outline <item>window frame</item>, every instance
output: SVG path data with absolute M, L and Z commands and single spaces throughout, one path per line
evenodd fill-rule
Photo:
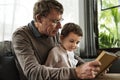
M 120 50 L 120 48 L 106 48 L 100 49 L 99 46 L 99 42 L 98 41 L 99 35 L 98 22 L 98 12 L 97 8 L 98 10 L 97 6 L 98 4 L 97 0 L 94 0 L 94 28 L 96 36 L 95 41 L 96 45 L 94 46 L 96 46 L 96 50 L 99 51 L 105 50 L 111 52 L 116 52 Z M 104 8 L 103 10 L 105 10 Z M 101 8 L 101 10 L 102 10 L 102 9 Z

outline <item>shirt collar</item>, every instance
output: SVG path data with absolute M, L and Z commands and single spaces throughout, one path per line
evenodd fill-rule
M 34 25 L 35 21 L 33 20 L 28 24 L 28 28 L 29 27 L 32 29 L 33 33 L 34 34 L 36 38 L 44 37 L 48 37 L 49 36 L 42 35 L 35 26 L 35 23 Z

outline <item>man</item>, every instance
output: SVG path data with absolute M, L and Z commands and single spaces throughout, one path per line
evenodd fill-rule
M 40 0 L 42 1 L 38 1 L 34 6 L 34 10 L 33 15 L 34 21 L 33 21 L 27 25 L 20 28 L 15 31 L 12 38 L 12 42 L 16 57 L 18 68 L 21 75 L 21 80 L 60 80 L 79 79 L 90 79 L 95 78 L 95 76 L 99 70 L 100 62 L 96 61 L 88 62 L 81 65 L 75 68 L 52 68 L 44 66 L 44 64 L 47 58 L 48 54 L 48 53 L 53 47 L 59 43 L 59 36 L 58 31 L 61 27 L 61 25 L 60 21 L 62 20 L 63 8 L 63 7 L 58 1 L 54 0 Z M 22 75 L 23 72 L 24 75 Z M 24 79 L 23 77 L 24 76 Z

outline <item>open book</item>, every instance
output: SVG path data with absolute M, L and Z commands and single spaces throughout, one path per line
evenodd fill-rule
M 102 64 L 100 68 L 100 73 L 99 71 L 98 75 L 111 66 L 114 61 L 118 59 L 118 56 L 116 54 L 105 51 L 102 51 L 96 59 L 96 60 L 101 62 L 101 64 Z

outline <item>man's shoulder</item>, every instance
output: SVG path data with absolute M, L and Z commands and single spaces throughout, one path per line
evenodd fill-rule
M 24 26 L 17 28 L 14 32 L 12 36 L 14 37 L 17 36 L 19 37 L 21 35 L 25 37 L 30 36 L 31 32 L 28 26 Z
M 29 30 L 28 26 L 21 26 L 23 27 L 19 27 L 14 31 L 14 35 L 16 33 L 25 32 Z
M 26 26 L 21 26 L 16 29 L 16 31 L 23 31 L 28 29 L 28 26 L 24 25 Z

